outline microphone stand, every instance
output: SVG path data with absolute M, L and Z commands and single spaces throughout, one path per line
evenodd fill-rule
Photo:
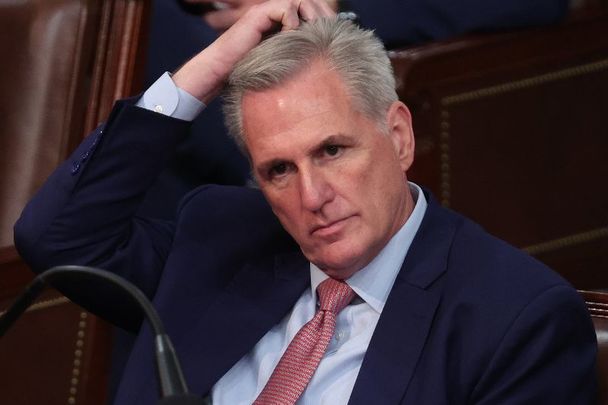
M 127 280 L 107 271 L 85 266 L 68 265 L 53 267 L 40 274 L 27 286 L 25 290 L 5 313 L 0 318 L 0 338 L 7 332 L 12 325 L 25 311 L 39 295 L 47 285 L 62 279 L 91 278 L 112 284 L 127 293 L 143 311 L 152 328 L 155 338 L 155 353 L 158 377 L 160 384 L 161 397 L 158 403 L 160 405 L 202 405 L 210 403 L 199 396 L 189 393 L 176 353 L 157 312 L 151 303 L 141 290 Z

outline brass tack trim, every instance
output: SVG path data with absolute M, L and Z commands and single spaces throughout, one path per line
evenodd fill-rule
M 442 98 L 440 103 L 444 106 L 452 105 L 496 95 L 536 86 L 546 83 L 570 78 L 600 71 L 608 68 L 608 59 L 604 59 L 598 61 L 555 71 L 515 81 L 503 83 L 496 85 L 460 93 Z
M 68 298 L 64 297 L 59 297 L 57 298 L 51 299 L 38 302 L 31 305 L 25 312 L 31 312 L 46 309 L 64 304 L 71 302 Z M 7 311 L 5 310 L 0 311 L 0 317 Z
M 73 367 L 70 379 L 70 385 L 67 402 L 70 405 L 76 404 L 76 395 L 78 391 L 78 386 L 80 379 L 83 352 L 82 349 L 85 343 L 85 339 L 87 322 L 86 321 L 88 316 L 86 312 L 80 312 L 80 320 L 78 323 L 78 328 L 76 336 L 75 348 L 74 352 Z
M 524 251 L 531 255 L 538 255 L 581 244 L 604 238 L 608 238 L 608 227 L 602 227 L 604 228 L 599 228 L 589 231 L 571 235 L 541 243 L 533 245 L 523 248 Z
M 599 304 L 591 302 L 587 302 L 587 305 L 590 310 L 593 310 L 594 313 L 598 315 L 601 315 L 608 316 L 608 311 L 601 306 L 600 305 L 602 304 Z
M 444 108 L 440 113 L 440 174 L 440 199 L 442 206 L 450 207 L 451 194 L 450 133 L 450 114 L 445 107 L 465 102 L 536 86 L 551 82 L 592 73 L 608 69 L 608 59 L 603 59 L 598 61 L 559 70 L 518 80 L 443 97 L 440 103 Z M 561 238 L 523 248 L 529 254 L 535 255 L 590 241 L 608 236 L 608 227 Z

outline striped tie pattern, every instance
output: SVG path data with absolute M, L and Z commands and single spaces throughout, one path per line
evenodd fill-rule
M 263 390 L 255 401 L 253 405 L 280 405 L 295 404 L 298 399 L 308 384 L 325 352 L 334 332 L 337 314 L 347 305 L 351 302 L 355 295 L 352 289 L 343 281 L 327 278 L 317 288 L 320 305 L 319 309 L 313 318 L 301 328 L 290 343 Z

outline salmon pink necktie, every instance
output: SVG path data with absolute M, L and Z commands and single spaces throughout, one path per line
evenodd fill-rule
M 320 305 L 318 310 L 314 317 L 300 329 L 288 346 L 263 390 L 255 401 L 253 405 L 280 405 L 295 404 L 312 377 L 333 335 L 335 327 L 337 314 L 347 305 L 351 302 L 355 295 L 352 289 L 344 282 L 328 278 L 317 287 Z

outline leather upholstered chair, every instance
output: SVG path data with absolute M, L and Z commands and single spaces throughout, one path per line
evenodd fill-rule
M 12 246 L 12 226 L 27 201 L 50 173 L 80 141 L 82 137 L 96 126 L 109 112 L 115 99 L 134 94 L 139 88 L 143 43 L 149 9 L 148 0 L 21 0 L 17 1 L 0 1 L 0 89 L 0 200 L 0 314 L 10 304 L 32 277 Z M 93 405 L 105 403 L 107 372 L 110 354 L 110 335 L 108 326 L 69 301 L 56 291 L 48 290 L 0 341 L 0 403 L 14 405 L 53 404 L 82 404 Z
M 137 47 L 142 29 L 145 0 L 24 0 L 18 1 L 0 2 L 0 54 L 3 59 L 0 69 L 0 86 L 3 96 L 0 100 L 0 232 L 0 247 L 12 245 L 12 227 L 25 203 L 51 172 L 79 142 L 81 138 L 107 115 L 115 99 L 132 93 L 137 83 L 133 80 L 139 68 L 136 64 L 141 47 Z
M 608 293 L 604 292 L 588 291 L 579 291 L 585 300 L 595 327 L 598 344 L 598 360 L 599 398 L 598 403 L 603 405 L 608 404 Z
M 398 81 L 400 97 L 412 110 L 416 140 L 416 158 L 408 177 L 430 188 L 443 204 L 471 217 L 492 233 L 529 252 L 559 272 L 579 289 L 608 289 L 608 273 L 587 270 L 608 268 L 608 193 L 606 189 L 608 144 L 608 14 L 605 3 L 594 2 L 595 6 L 586 7 L 563 24 L 508 33 L 476 35 L 394 51 L 391 56 Z

